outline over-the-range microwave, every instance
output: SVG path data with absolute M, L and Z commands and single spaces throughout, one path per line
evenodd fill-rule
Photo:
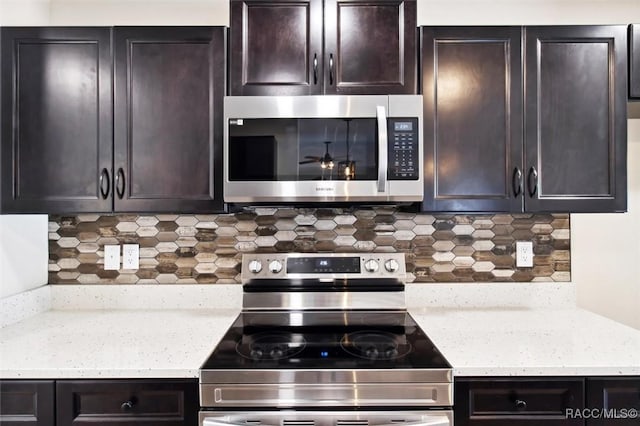
M 423 200 L 423 178 L 422 95 L 362 95 L 358 96 L 262 96 L 228 97 L 224 98 L 224 199 L 226 203 L 367 202 L 413 202 Z

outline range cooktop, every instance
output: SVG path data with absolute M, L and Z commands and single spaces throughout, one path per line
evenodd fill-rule
M 406 311 L 392 312 L 372 312 L 366 311 L 289 312 L 242 312 L 203 365 L 202 370 L 215 369 L 298 369 L 447 369 L 451 367 L 436 347 Z

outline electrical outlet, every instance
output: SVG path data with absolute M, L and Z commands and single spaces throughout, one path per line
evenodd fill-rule
M 132 270 L 139 269 L 139 244 L 125 244 L 121 247 L 123 247 L 123 269 Z
M 104 245 L 104 270 L 120 270 L 120 245 Z
M 534 257 L 533 248 L 533 243 L 530 241 L 516 241 L 516 267 L 533 267 L 533 255 Z

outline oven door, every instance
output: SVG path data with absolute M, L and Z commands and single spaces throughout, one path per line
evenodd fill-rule
M 449 410 L 415 411 L 388 411 L 259 411 L 251 412 L 247 411 L 239 412 L 200 412 L 200 426 L 244 426 L 249 425 L 272 426 L 285 426 L 289 425 L 304 426 L 396 426 L 400 423 L 404 426 L 453 426 L 453 412 Z
M 225 128 L 224 133 L 224 201 L 231 203 L 271 202 L 357 201 L 421 201 L 423 196 L 420 132 L 422 109 L 421 96 L 301 96 L 295 97 L 226 97 L 224 107 Z

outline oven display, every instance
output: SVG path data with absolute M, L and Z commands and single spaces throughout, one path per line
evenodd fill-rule
M 325 273 L 329 274 L 338 273 L 360 273 L 360 257 L 299 257 L 297 258 L 291 258 L 287 259 L 287 273 L 292 274 L 319 273 Z

